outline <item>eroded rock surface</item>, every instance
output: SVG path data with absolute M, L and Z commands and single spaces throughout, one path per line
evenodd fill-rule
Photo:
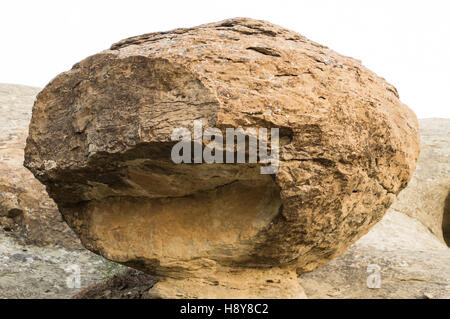
M 35 105 L 25 152 L 25 165 L 44 184 L 65 218 L 87 248 L 108 258 L 158 276 L 162 280 L 153 288 L 154 296 L 173 297 L 218 297 L 227 296 L 302 297 L 303 293 L 296 283 L 296 274 L 311 270 L 342 253 L 379 221 L 396 196 L 408 183 L 419 155 L 418 124 L 414 113 L 400 101 L 395 88 L 351 58 L 343 56 L 298 34 L 266 22 L 247 19 L 233 19 L 197 27 L 149 34 L 127 39 L 113 45 L 110 49 L 87 58 L 53 80 L 39 94 Z M 193 120 L 201 120 L 206 127 L 280 128 L 280 167 L 275 175 L 260 175 L 259 164 L 174 164 L 170 158 L 172 130 L 177 127 L 192 128 Z
M 445 194 L 450 191 L 449 179 L 450 159 L 450 119 L 422 119 L 419 121 L 421 130 L 421 154 L 411 182 L 401 193 L 384 218 L 367 234 L 350 247 L 348 251 L 329 263 L 301 277 L 301 281 L 309 298 L 450 298 L 450 249 L 441 235 L 447 228 L 446 219 L 447 210 Z M 380 288 L 368 288 L 367 281 L 369 276 L 373 276 L 373 270 L 367 268 L 371 265 L 379 265 Z
M 32 107 L 36 96 L 40 89 L 31 87 L 7 84 L 0 84 L 0 231 L 13 236 L 22 243 L 39 245 L 58 244 L 68 248 L 82 248 L 77 237 L 63 221 L 54 202 L 49 198 L 44 186 L 23 166 L 25 141 L 28 134 L 28 127 L 31 116 Z

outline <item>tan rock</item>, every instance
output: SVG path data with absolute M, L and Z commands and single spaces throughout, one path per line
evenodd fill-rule
M 419 119 L 421 130 L 421 154 L 411 181 L 407 188 L 403 190 L 382 220 L 343 254 L 326 265 L 302 276 L 301 281 L 309 298 L 437 298 L 450 298 L 450 250 L 442 239 L 442 229 L 446 229 L 442 223 L 444 219 L 445 196 L 440 195 L 450 190 L 448 182 L 450 165 L 450 119 Z M 373 270 L 368 272 L 369 265 L 379 265 L 380 289 L 370 289 L 367 284 L 368 277 L 374 275 Z
M 39 95 L 35 104 L 25 154 L 25 165 L 45 185 L 69 224 L 79 236 L 87 248 L 108 258 L 158 276 L 161 280 L 155 287 L 159 294 L 170 297 L 169 291 L 190 297 L 199 296 L 232 296 L 253 291 L 252 296 L 280 297 L 280 286 L 291 287 L 291 273 L 309 271 L 340 254 L 379 221 L 398 193 L 408 184 L 419 153 L 417 120 L 412 111 L 400 102 L 395 88 L 351 58 L 345 57 L 298 34 L 266 22 L 247 19 L 233 19 L 197 27 L 149 34 L 127 39 L 113 45 L 110 49 L 87 58 L 53 80 Z M 171 131 L 177 127 L 192 127 L 194 120 L 202 120 L 204 127 L 231 128 L 280 128 L 280 167 L 275 175 L 260 175 L 260 164 L 174 164 L 171 160 Z M 286 272 L 285 282 L 266 287 L 261 279 L 270 271 L 276 271 L 276 281 Z M 246 280 L 239 288 L 232 285 L 244 272 Z M 303 297 L 303 292 L 290 289 L 284 295 Z M 261 290 L 250 285 L 257 282 Z
M 61 216 L 54 202 L 49 198 L 44 186 L 23 166 L 25 141 L 28 134 L 28 127 L 31 116 L 32 107 L 36 96 L 40 89 L 31 87 L 7 84 L 0 84 L 0 211 L 0 230 L 17 238 L 20 242 L 39 245 L 54 244 L 60 244 L 68 248 L 81 248 L 78 239 L 62 220 Z
M 292 267 L 272 267 L 269 269 L 259 269 L 220 267 L 214 266 L 210 269 L 206 268 L 197 273 L 182 280 L 178 278 L 165 277 L 163 281 L 156 283 L 149 292 L 149 298 L 184 298 L 186 299 L 199 298 L 203 299 L 208 298 L 225 299 L 229 298 L 238 299 L 255 299 L 262 298 L 303 299 L 307 298 L 302 286 L 299 284 L 297 275 L 295 271 Z

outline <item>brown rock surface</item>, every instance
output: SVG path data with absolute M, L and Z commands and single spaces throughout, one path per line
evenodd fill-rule
M 63 221 L 54 202 L 48 196 L 44 187 L 23 165 L 25 141 L 28 134 L 28 127 L 31 116 L 32 106 L 36 96 L 40 89 L 26 86 L 4 84 L 0 84 L 0 211 L 0 229 L 8 234 L 12 235 L 24 243 L 40 245 L 51 244 L 60 244 L 69 248 L 81 248 L 79 241 L 70 229 Z
M 395 88 L 351 58 L 345 57 L 298 34 L 263 21 L 247 19 L 234 19 L 197 27 L 144 35 L 120 41 L 107 50 L 81 61 L 73 69 L 58 76 L 39 94 L 35 105 L 25 152 L 25 165 L 45 185 L 67 221 L 87 248 L 108 258 L 145 271 L 164 279 L 153 287 L 154 296 L 173 297 L 218 297 L 227 296 L 302 297 L 294 274 L 309 271 L 342 253 L 379 221 L 398 193 L 406 186 L 414 169 L 419 152 L 417 120 L 412 111 L 400 102 Z M 280 170 L 274 175 L 260 175 L 259 164 L 174 164 L 170 158 L 172 128 L 191 127 L 194 120 L 202 120 L 204 125 L 224 129 L 230 127 L 281 128 Z
M 327 264 L 301 276 L 300 282 L 309 298 L 450 298 L 450 249 L 434 234 L 420 222 L 422 214 L 441 206 L 441 210 L 434 210 L 435 219 L 426 219 L 433 225 L 444 219 L 445 207 L 444 200 L 436 202 L 439 197 L 433 197 L 431 191 L 437 189 L 429 182 L 433 180 L 435 185 L 443 185 L 448 176 L 445 172 L 450 168 L 450 119 L 420 119 L 419 123 L 421 128 L 421 147 L 422 151 L 412 179 L 415 183 L 410 182 L 402 192 L 380 222 L 354 244 L 343 254 Z M 83 296 L 95 296 L 95 298 L 109 298 L 111 287 L 99 291 L 97 286 L 87 288 Z M 367 279 L 374 274 L 370 268 L 371 264 L 379 266 L 380 288 L 368 288 Z M 127 287 L 135 285 L 124 274 L 120 287 Z M 418 209 L 428 207 L 428 209 L 418 210 L 415 218 L 405 215 L 412 211 L 411 207 Z M 121 293 L 122 289 L 116 289 L 112 295 Z M 425 189 L 430 196 L 422 196 Z M 425 183 L 429 187 L 422 187 L 421 182 Z M 127 289 L 123 296 L 131 289 Z
M 450 163 L 450 119 L 419 119 L 421 131 L 421 153 L 412 179 L 407 188 L 401 192 L 397 199 L 382 220 L 367 234 L 350 247 L 348 251 L 326 265 L 302 276 L 301 281 L 309 298 L 450 298 L 450 250 L 442 239 L 442 230 L 447 226 L 444 216 L 449 213 L 445 209 L 445 194 L 450 191 L 449 177 Z M 368 289 L 367 278 L 372 274 L 367 269 L 370 264 L 380 266 L 380 289 Z

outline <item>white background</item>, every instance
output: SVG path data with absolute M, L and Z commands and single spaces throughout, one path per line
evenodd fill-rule
M 0 82 L 20 84 L 42 87 L 59 73 L 69 69 L 81 59 L 108 48 L 113 43 L 127 37 L 155 31 L 163 31 L 179 27 L 188 27 L 235 17 L 248 17 L 266 20 L 295 31 L 340 53 L 362 60 L 363 64 L 396 86 L 403 102 L 409 105 L 419 117 L 450 117 L 450 103 L 448 97 L 450 89 L 450 1 L 443 0 L 405 1 L 398 0 L 356 1 L 282 1 L 278 0 L 264 1 L 225 0 L 219 1 L 197 1 L 193 0 L 179 1 L 160 0 L 154 1 L 82 1 L 38 1 L 0 0 Z

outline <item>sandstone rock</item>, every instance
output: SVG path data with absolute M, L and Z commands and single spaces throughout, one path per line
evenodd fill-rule
M 398 193 L 406 186 L 414 169 L 419 152 L 417 120 L 412 111 L 400 101 L 395 88 L 351 58 L 343 56 L 298 34 L 266 22 L 247 19 L 233 19 L 197 27 L 143 35 L 118 42 L 109 49 L 87 58 L 53 80 L 39 94 L 35 104 L 25 151 L 25 165 L 44 184 L 65 218 L 87 248 L 108 258 L 158 276 L 162 280 L 152 289 L 158 297 L 213 297 L 245 295 L 271 297 L 303 297 L 303 293 L 295 281 L 297 273 L 309 271 L 339 255 L 379 221 Z M 171 160 L 172 130 L 177 127 L 192 128 L 194 120 L 201 120 L 204 126 L 220 128 L 280 128 L 280 167 L 275 175 L 260 175 L 260 164 L 174 164 Z
M 441 227 L 445 230 L 446 224 L 441 224 L 444 219 L 445 196 L 441 194 L 450 191 L 448 182 L 450 165 L 450 119 L 421 119 L 419 121 L 421 129 L 421 153 L 411 182 L 400 194 L 383 219 L 367 234 L 350 247 L 348 251 L 326 265 L 302 276 L 301 281 L 309 298 L 450 298 L 450 249 L 443 243 Z M 370 289 L 367 285 L 367 278 L 372 274 L 366 270 L 369 265 L 378 265 L 380 269 L 380 289 Z
M 60 244 L 69 248 L 81 248 L 78 239 L 62 220 L 61 216 L 54 202 L 48 196 L 44 186 L 38 181 L 34 177 L 28 170 L 23 167 L 23 161 L 25 142 L 28 132 L 28 127 L 31 116 L 32 106 L 36 95 L 41 89 L 17 85 L 0 84 L 0 213 L 0 230 L 12 235 L 24 243 L 41 245 L 50 244 Z

